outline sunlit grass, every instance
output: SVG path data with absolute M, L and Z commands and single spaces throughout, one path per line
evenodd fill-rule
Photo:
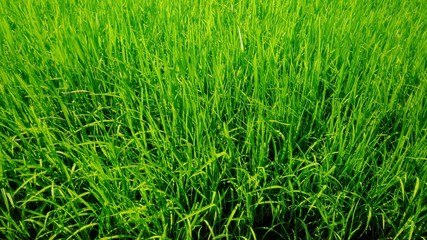
M 233 1 L 209 0 L 201 2 L 124 0 L 82 1 L 0 0 L 0 238 L 11 239 L 355 239 L 427 239 L 427 3 L 423 1 L 340 1 Z

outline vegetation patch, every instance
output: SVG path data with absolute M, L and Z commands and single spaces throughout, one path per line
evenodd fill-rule
M 157 0 L 54 1 L 31 0 L 14 1 L 0 0 L 0 239 L 427 239 L 427 2 L 420 0 L 287 1 Z

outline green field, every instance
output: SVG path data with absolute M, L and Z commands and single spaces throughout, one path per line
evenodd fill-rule
M 0 0 L 0 239 L 288 239 L 427 239 L 427 0 L 422 0 L 229 0 L 152 0 Z

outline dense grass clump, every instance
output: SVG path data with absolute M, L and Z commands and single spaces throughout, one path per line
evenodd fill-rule
M 59 1 L 27 0 L 17 1 L 0 0 L 0 239 L 348 239 L 427 239 L 427 2 L 422 0 L 255 1 L 116 0 L 94 1 L 67 0 Z

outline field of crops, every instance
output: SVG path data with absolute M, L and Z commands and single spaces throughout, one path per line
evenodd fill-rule
M 13 0 L 0 0 L 0 239 L 306 239 L 427 239 L 427 1 L 423 0 L 264 0 L 173 0 Z

